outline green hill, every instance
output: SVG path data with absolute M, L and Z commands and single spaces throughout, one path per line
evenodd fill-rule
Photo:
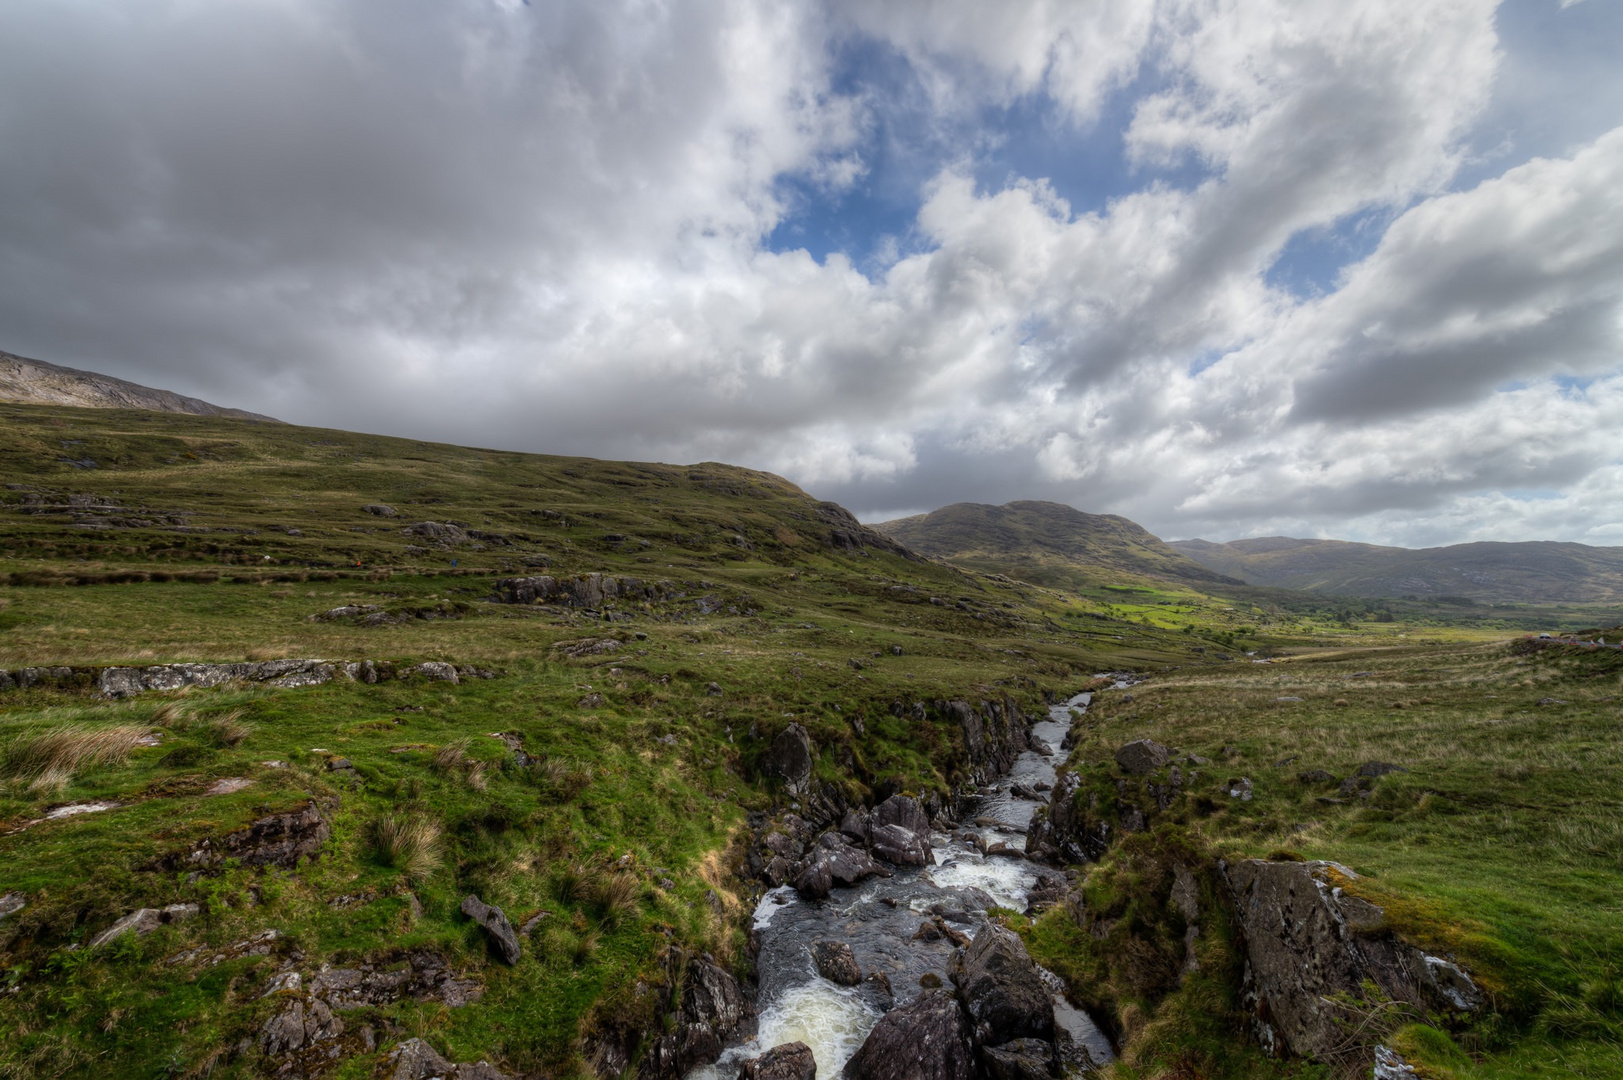
M 1216 543 L 1200 540 L 1174 541 L 1168 546 L 1209 569 L 1252 584 L 1359 597 L 1461 598 L 1482 601 L 1538 603 L 1623 603 L 1623 549 L 1544 541 L 1513 543 L 1481 542 L 1418 550 L 1336 541 L 1267 537 Z
M 952 504 L 927 514 L 877 524 L 873 527 L 923 554 L 943 558 L 965 566 L 1055 586 L 1085 587 L 1130 578 L 1146 578 L 1186 585 L 1239 585 L 1239 580 L 1208 568 L 1175 550 L 1130 520 L 1116 515 L 1092 515 L 1061 504 L 1037 501 L 1018 501 L 999 506 L 969 503 Z

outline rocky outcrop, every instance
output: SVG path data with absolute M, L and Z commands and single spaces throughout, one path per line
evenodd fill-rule
M 858 552 L 873 549 L 896 555 L 914 561 L 924 561 L 921 557 L 894 539 L 863 524 L 845 508 L 833 502 L 821 502 L 816 505 L 816 515 L 827 531 L 828 545 L 839 550 Z
M 522 953 L 517 934 L 501 908 L 486 904 L 475 894 L 468 894 L 460 904 L 460 910 L 484 929 L 492 949 L 502 961 L 510 966 L 517 963 Z
M 368 964 L 359 968 L 324 968 L 309 980 L 309 993 L 323 1000 L 332 1008 L 339 1011 L 385 1005 L 407 998 L 440 1002 L 453 1009 L 480 1000 L 483 990 L 476 980 L 457 977 L 433 951 L 420 951 L 409 956 L 407 966 L 381 971 Z
M 509 1075 L 482 1060 L 475 1063 L 451 1063 L 420 1038 L 411 1038 L 400 1044 L 387 1058 L 389 1080 L 510 1080 Z
M 889 877 L 891 872 L 874 860 L 868 853 L 852 845 L 841 833 L 831 832 L 823 835 L 807 857 L 793 869 L 793 883 L 797 891 L 806 899 L 821 899 L 826 897 L 834 886 L 848 887 L 870 876 Z
M 881 1018 L 843 1070 L 844 1080 L 971 1080 L 976 1075 L 968 1022 L 956 999 L 945 990 L 927 990 L 910 1004 L 894 1009 Z
M 791 722 L 774 739 L 770 746 L 762 755 L 759 762 L 759 769 L 763 775 L 781 780 L 790 795 L 803 794 L 809 787 L 814 760 L 812 743 L 808 732 L 801 724 Z
M 172 691 L 190 688 L 210 688 L 236 682 L 257 684 L 280 688 L 295 688 L 322 685 L 338 677 L 371 684 L 415 675 L 454 682 L 466 678 L 494 678 L 496 673 L 475 667 L 432 662 L 409 667 L 382 661 L 349 662 L 325 659 L 287 659 L 257 662 L 223 663 L 182 663 L 132 667 L 73 667 L 27 668 L 0 672 L 0 690 L 45 687 L 64 689 L 96 688 L 104 697 L 119 699 L 150 691 Z
M 1083 791 L 1082 774 L 1070 771 L 1059 778 L 1052 793 L 1049 805 L 1035 810 L 1026 838 L 1025 851 L 1031 857 L 1045 857 L 1063 863 L 1082 863 L 1099 860 L 1109 848 L 1115 833 L 1112 823 L 1100 814 L 1099 792 Z
M 1246 860 L 1222 867 L 1237 910 L 1246 953 L 1243 994 L 1258 1042 L 1272 1054 L 1322 1058 L 1343 1053 L 1357 1044 L 1356 1035 L 1366 1014 L 1388 1002 L 1401 1002 L 1427 1013 L 1457 1014 L 1476 1011 L 1483 1003 L 1482 993 L 1464 969 L 1444 958 L 1430 955 L 1392 936 L 1382 908 L 1346 892 L 1343 884 L 1358 879 L 1355 873 L 1335 863 Z
M 167 906 L 161 909 L 141 908 L 123 917 L 90 941 L 89 948 L 94 949 L 100 948 L 129 933 L 144 935 L 152 932 L 163 926 L 193 918 L 200 913 L 200 906 L 195 903 L 184 903 Z
M 856 986 L 863 980 L 860 967 L 850 946 L 846 943 L 825 940 L 816 942 L 812 951 L 814 964 L 820 976 L 842 986 Z
M 875 808 L 868 829 L 871 851 L 875 856 L 900 866 L 927 866 L 933 863 L 929 819 L 922 805 L 914 797 L 898 794 L 890 797 Z
M 172 392 L 148 387 L 105 375 L 60 366 L 46 362 L 0 352 L 0 401 L 48 405 L 62 405 L 87 408 L 138 409 L 162 412 L 239 418 L 279 424 L 274 418 L 233 408 L 223 407 Z
M 331 828 L 325 813 L 337 808 L 338 800 L 334 797 L 322 800 L 312 800 L 295 809 L 257 819 L 248 826 L 216 839 L 205 839 L 184 855 L 166 857 L 161 863 L 167 870 L 210 869 L 232 858 L 244 867 L 274 867 L 287 870 L 295 869 L 301 860 L 318 857 L 322 847 L 331 835 Z
M 955 960 L 952 975 L 958 996 L 970 1020 L 972 1041 L 978 1046 L 997 1046 L 1018 1039 L 1052 1040 L 1054 1033 L 1053 1000 L 1019 936 L 998 926 L 988 926 L 982 930 Z
M 983 1047 L 979 1054 L 983 1072 L 987 1080 L 1051 1080 L 1055 1072 L 1056 1061 L 1052 1044 L 1036 1039 L 1018 1039 L 997 1047 Z
M 697 1066 L 714 1062 L 728 1042 L 754 1034 L 756 1009 L 745 997 L 736 979 L 706 955 L 689 960 L 682 981 L 679 1007 L 673 1027 L 656 1040 L 641 1063 L 638 1075 L 646 1080 L 677 1080 Z
M 778 1045 L 759 1057 L 745 1061 L 739 1069 L 739 1080 L 816 1080 L 816 1063 L 812 1051 L 806 1044 L 797 1041 Z
M 501 579 L 496 582 L 493 600 L 498 603 L 519 604 L 553 604 L 576 608 L 597 608 L 614 601 L 657 603 L 671 598 L 676 594 L 670 582 L 650 581 L 601 573 L 589 573 L 575 576 L 558 576 L 546 575 Z
M 965 757 L 971 779 L 980 784 L 1007 772 L 1022 752 L 1030 748 L 1030 721 L 1009 697 L 997 702 L 982 701 L 977 708 L 962 700 L 937 702 L 937 710 L 956 721 L 962 733 Z

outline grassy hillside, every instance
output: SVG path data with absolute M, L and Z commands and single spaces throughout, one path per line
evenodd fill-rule
M 1623 548 L 1603 548 L 1560 542 L 1474 543 L 1415 550 L 1329 540 L 1301 540 L 1282 537 L 1267 537 L 1217 544 L 1202 540 L 1176 541 L 1169 546 L 1211 570 L 1254 584 L 1356 597 L 1460 598 L 1488 602 L 1623 604 Z
M 1240 581 L 1212 571 L 1174 550 L 1130 520 L 1119 516 L 1087 514 L 1062 504 L 1020 500 L 1000 506 L 966 503 L 954 504 L 923 515 L 878 524 L 873 527 L 923 554 L 944 558 L 958 564 L 1057 587 L 1089 587 L 1104 583 L 1144 579 L 1188 585 L 1236 584 Z
M 1264 855 L 1282 846 L 1350 861 L 1407 904 L 1405 929 L 1424 938 L 1458 922 L 1468 932 L 1446 940 L 1498 996 L 1489 1015 L 1445 1036 L 1430 1077 L 1617 1076 L 1623 1035 L 1611 901 L 1623 883 L 1615 830 L 1621 675 L 1607 655 L 1570 646 L 1512 653 L 1500 627 L 1444 625 L 1417 608 L 1329 608 L 1295 594 L 1193 588 L 1109 569 L 1076 591 L 926 560 L 776 477 L 722 465 L 672 466 L 503 453 L 213 417 L 0 405 L 0 669 L 20 673 L 0 681 L 0 1077 L 98 1076 L 386 1076 L 389 1050 L 418 1036 L 455 1061 L 490 1060 L 515 1077 L 589 1077 L 593 1050 L 609 1036 L 663 1031 L 673 949 L 708 952 L 748 980 L 747 914 L 761 886 L 743 871 L 748 826 L 797 805 L 758 765 L 772 738 L 793 720 L 812 735 L 816 788 L 859 803 L 896 789 L 946 796 L 969 781 L 964 734 L 932 701 L 1009 701 L 1030 712 L 1106 670 L 1136 669 L 1153 680 L 1101 702 L 1071 756 L 1071 769 L 1099 771 L 1117 742 L 1150 734 L 1217 760 L 1169 811 L 1211 852 Z M 1320 1067 L 1267 1061 L 1249 1042 L 1238 1004 L 1212 1001 L 1106 1002 L 1126 1056 L 1115 1076 L 1326 1076 Z M 105 699 L 91 689 L 97 665 L 279 660 L 370 661 L 384 678 L 297 687 L 247 681 Z M 269 1058 L 259 1044 L 266 1026 L 324 966 L 415 986 L 346 1012 L 333 1057 Z M 240 829 L 314 808 L 330 827 L 317 859 L 287 870 L 230 856 Z M 1084 1001 L 1089 973 L 1122 959 L 1065 918 L 1065 904 L 1035 923 L 1008 917 Z M 493 603 L 504 575 L 635 577 L 646 591 L 586 605 Z M 1411 768 L 1364 800 L 1326 805 L 1276 762 L 1294 756 L 1339 771 L 1365 755 Z M 502 964 L 458 905 L 469 892 L 502 907 L 522 933 L 518 963 Z M 94 937 L 134 910 L 194 904 L 196 915 L 92 949 Z M 1124 526 L 1117 558 L 1143 567 L 1161 556 Z M 1233 805 L 1221 788 L 1232 773 L 1255 780 L 1257 800 Z M 1079 870 L 1090 888 L 1115 871 L 1109 860 Z M 425 661 L 458 666 L 455 684 L 418 669 Z

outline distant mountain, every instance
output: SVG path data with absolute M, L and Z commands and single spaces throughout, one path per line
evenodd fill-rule
M 1268 537 L 1216 543 L 1198 539 L 1172 542 L 1169 546 L 1210 569 L 1254 584 L 1358 597 L 1457 597 L 1479 600 L 1534 602 L 1623 602 L 1623 548 L 1545 541 L 1512 543 L 1481 542 L 1426 549 L 1408 549 L 1339 541 Z
M 1003 573 L 1036 583 L 1063 586 L 1107 583 L 1126 575 L 1194 585 L 1241 584 L 1239 580 L 1214 571 L 1179 553 L 1126 517 L 1084 513 L 1064 504 L 1019 500 L 1002 506 L 968 503 L 953 504 L 930 513 L 877 524 L 872 527 L 892 537 L 913 550 L 986 571 Z
M 21 404 L 71 406 L 93 408 L 133 409 L 278 422 L 274 418 L 242 410 L 218 406 L 205 401 L 91 372 L 87 372 L 0 352 L 0 401 Z

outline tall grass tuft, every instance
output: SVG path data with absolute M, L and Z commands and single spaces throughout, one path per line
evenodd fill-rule
M 59 790 L 67 785 L 77 773 L 97 765 L 122 763 L 141 742 L 146 733 L 145 729 L 133 726 L 95 728 L 73 725 L 36 735 L 16 739 L 0 751 L 0 775 L 8 779 L 29 781 L 30 791 Z
M 467 751 L 471 744 L 471 739 L 461 738 L 441 746 L 435 753 L 432 760 L 432 768 L 441 775 L 452 776 L 460 773 L 464 781 L 475 790 L 482 791 L 487 787 L 487 762 L 468 756 Z
M 592 900 L 600 912 L 602 921 L 611 926 L 620 924 L 637 910 L 641 885 L 635 875 L 623 872 L 599 874 L 592 884 Z
M 252 727 L 242 721 L 242 710 L 234 710 L 228 713 L 210 719 L 205 726 L 208 740 L 216 746 L 222 748 L 234 748 L 246 739 L 252 732 Z
M 417 881 L 427 877 L 439 865 L 441 828 L 436 821 L 426 817 L 385 814 L 369 822 L 366 832 L 367 843 L 379 861 L 402 872 L 408 880 Z

